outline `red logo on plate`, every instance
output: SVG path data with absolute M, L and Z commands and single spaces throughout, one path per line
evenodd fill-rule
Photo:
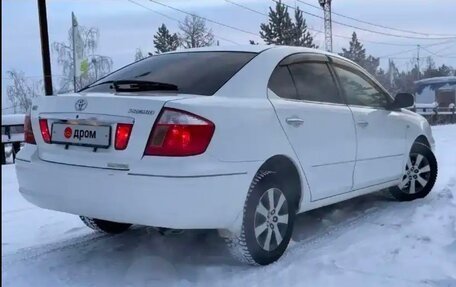
M 71 137 L 72 133 L 72 129 L 70 127 L 66 127 L 64 131 L 64 136 L 68 139 Z

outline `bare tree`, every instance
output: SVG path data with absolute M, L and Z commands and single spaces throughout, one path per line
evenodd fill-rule
M 210 46 L 214 44 L 214 35 L 211 28 L 210 30 L 206 25 L 206 21 L 202 18 L 195 15 L 187 16 L 184 20 L 179 26 L 181 33 L 179 33 L 179 38 L 181 45 L 185 48 L 190 48 L 199 47 Z
M 19 72 L 14 70 L 6 71 L 8 79 L 11 81 L 11 84 L 7 86 L 6 90 L 7 96 L 13 107 L 14 113 L 19 112 L 25 112 L 29 110 L 31 106 L 32 99 L 43 93 L 43 85 L 42 81 L 31 81 L 26 79 L 23 72 Z
M 108 73 L 112 70 L 113 62 L 111 58 L 106 56 L 96 54 L 99 40 L 99 30 L 93 27 L 89 28 L 78 26 L 79 32 L 81 36 L 84 53 L 86 55 L 86 59 L 81 64 L 82 75 L 76 80 L 76 88 L 79 89 L 95 81 Z M 74 86 L 74 72 L 73 47 L 73 35 L 71 27 L 68 33 L 68 42 L 54 42 L 52 45 L 52 50 L 56 53 L 58 64 L 62 66 L 62 70 L 64 76 L 61 81 L 59 92 L 67 92 L 72 90 Z

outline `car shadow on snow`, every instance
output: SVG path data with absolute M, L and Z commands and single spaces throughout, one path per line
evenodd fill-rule
M 361 220 L 372 213 L 386 207 L 391 204 L 395 204 L 396 200 L 390 195 L 388 191 L 384 190 L 376 193 L 369 194 L 351 199 L 331 205 L 312 210 L 298 215 L 295 221 L 294 233 L 292 239 L 297 242 L 313 240 L 326 233 L 332 230 L 341 228 L 355 221 Z

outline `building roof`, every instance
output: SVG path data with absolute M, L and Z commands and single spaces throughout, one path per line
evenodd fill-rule
M 428 78 L 416 81 L 415 80 L 415 84 L 432 84 L 443 83 L 452 82 L 456 82 L 456 76 L 448 76 L 446 77 L 438 77 Z
M 2 115 L 1 125 L 3 126 L 14 125 L 23 125 L 24 123 L 25 118 L 25 114 L 8 114 L 6 115 Z

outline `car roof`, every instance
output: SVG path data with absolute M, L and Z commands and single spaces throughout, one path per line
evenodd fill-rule
M 201 52 L 203 51 L 208 52 L 212 51 L 243 52 L 254 52 L 259 53 L 269 49 L 282 49 L 289 50 L 291 54 L 297 50 L 303 52 L 310 52 L 322 54 L 329 54 L 334 56 L 338 56 L 338 55 L 326 52 L 327 51 L 312 48 L 300 47 L 296 46 L 274 45 L 229 45 L 225 46 L 212 46 L 193 48 L 186 49 L 184 48 L 179 48 L 172 52 Z
M 337 54 L 329 52 L 319 49 L 303 47 L 296 46 L 274 45 L 230 45 L 226 46 L 213 46 L 194 48 L 187 49 L 181 48 L 169 53 L 190 52 L 206 52 L 215 51 L 238 52 L 249 52 L 260 53 L 267 50 L 278 49 L 284 50 L 290 54 L 302 52 L 305 53 L 313 53 L 331 56 L 332 57 L 341 59 L 349 62 L 358 66 L 360 66 L 352 61 Z
M 173 52 L 176 52 L 174 53 L 183 52 L 206 52 L 217 51 L 238 52 L 252 52 L 259 53 L 265 50 L 272 48 L 274 46 L 268 45 L 232 45 L 230 46 L 213 46 L 194 48 L 184 49 L 186 48 L 179 48 Z

